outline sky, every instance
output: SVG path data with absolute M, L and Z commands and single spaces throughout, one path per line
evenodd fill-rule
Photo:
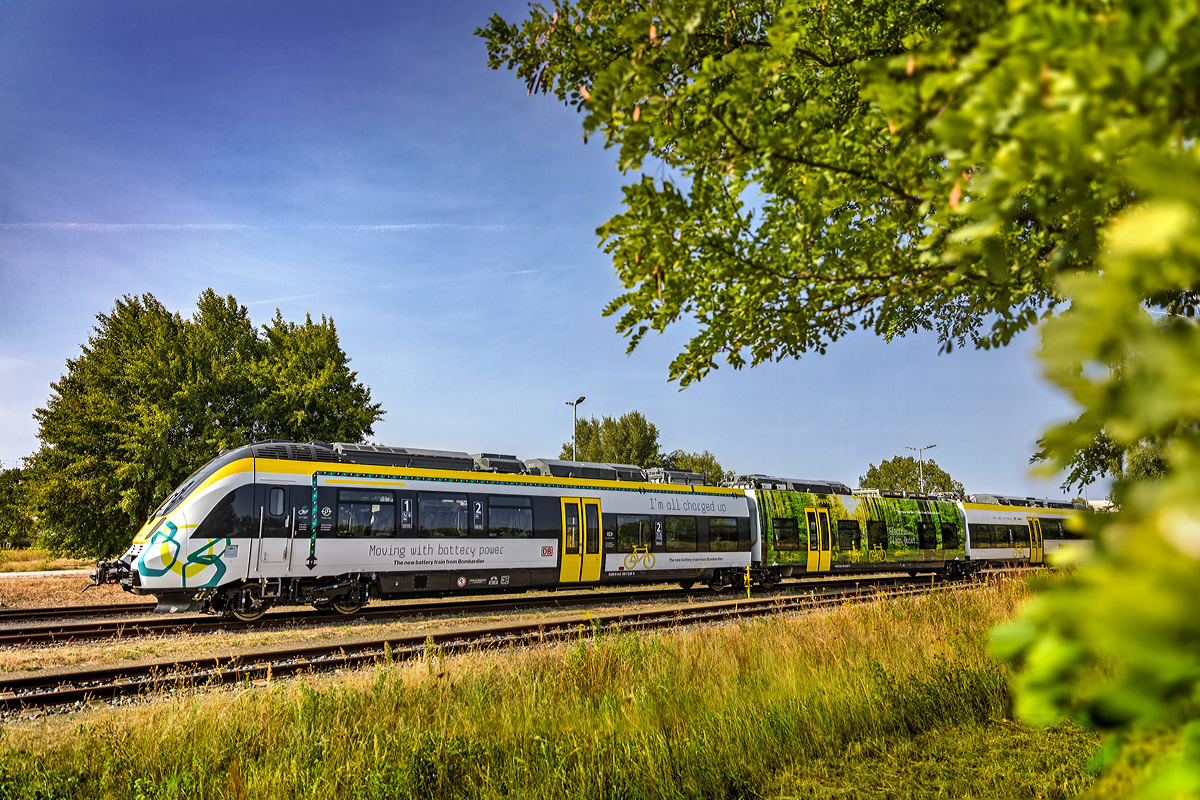
M 370 440 L 398 446 L 555 458 L 573 430 L 568 401 L 585 395 L 581 416 L 643 412 L 658 428 L 663 449 L 710 450 L 728 470 L 856 484 L 869 466 L 918 446 L 971 491 L 1062 498 L 1057 479 L 1032 475 L 1028 462 L 1045 427 L 1074 415 L 1072 405 L 1039 377 L 1036 331 L 1000 350 L 939 352 L 934 336 L 914 336 L 887 343 L 867 333 L 852 334 L 818 355 L 736 371 L 726 366 L 685 391 L 667 380 L 667 366 L 692 332 L 685 324 L 648 339 L 631 355 L 602 308 L 622 290 L 594 230 L 621 209 L 621 186 L 635 179 L 617 171 L 615 152 L 582 140 L 581 115 L 546 96 L 530 98 L 512 73 L 487 69 L 484 43 L 472 33 L 495 13 L 515 22 L 526 4 L 509 0 L 436 4 L 383 2 L 73 2 L 8 0 L 0 6 L 0 461 L 10 466 L 39 446 L 33 413 L 117 297 L 147 293 L 188 316 L 205 287 L 237 297 L 259 325 L 274 317 L 332 316 L 352 367 L 387 413 Z

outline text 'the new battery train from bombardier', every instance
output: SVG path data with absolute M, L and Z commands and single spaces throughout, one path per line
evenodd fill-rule
M 701 582 L 718 591 L 748 579 L 765 587 L 798 575 L 890 571 L 963 573 L 990 562 L 1041 564 L 1046 554 L 1078 537 L 1068 524 L 1081 508 L 1067 503 L 987 495 L 955 496 L 851 490 L 842 483 L 746 475 L 719 487 L 707 486 L 699 474 L 616 465 L 361 445 L 269 441 L 226 451 L 194 473 L 164 501 L 120 558 L 100 564 L 92 579 L 158 598 L 160 611 L 203 610 L 251 621 L 272 605 L 307 604 L 353 614 L 371 599 L 671 581 L 688 588 Z

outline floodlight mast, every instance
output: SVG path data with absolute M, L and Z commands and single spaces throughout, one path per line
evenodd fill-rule
M 925 493 L 925 485 L 923 479 L 923 451 L 929 449 L 936 448 L 937 444 L 924 447 L 905 447 L 907 449 L 919 452 L 919 477 L 920 489 L 922 493 Z
M 577 462 L 577 406 L 583 402 L 586 398 L 582 396 L 575 401 L 566 401 L 566 404 L 573 407 L 573 413 L 574 423 L 572 439 L 572 460 Z

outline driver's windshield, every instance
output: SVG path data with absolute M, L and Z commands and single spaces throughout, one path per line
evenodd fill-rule
M 222 467 L 248 454 L 245 448 L 236 448 L 209 461 L 194 472 L 177 487 L 164 501 L 153 514 L 152 517 L 161 517 L 167 515 L 182 502 L 193 488 L 197 486 Z

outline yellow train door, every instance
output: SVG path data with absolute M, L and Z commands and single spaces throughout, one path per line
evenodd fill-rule
M 565 583 L 579 582 L 581 577 L 582 563 L 582 548 L 581 501 L 577 498 L 561 498 L 562 526 L 560 582 Z
M 1044 563 L 1044 541 L 1040 523 L 1040 520 L 1030 517 L 1028 520 L 1030 543 L 1030 561 L 1031 565 L 1039 565 Z
M 831 534 L 828 510 L 824 508 L 817 509 L 818 523 L 820 530 L 820 543 L 821 547 L 820 552 L 819 571 L 829 571 L 831 568 Z
M 603 556 L 602 549 L 601 517 L 600 500 L 591 498 L 583 498 L 583 517 L 582 540 L 583 548 L 580 581 L 598 581 L 600 577 Z
M 817 510 L 809 507 L 805 512 L 807 524 L 808 550 L 808 557 L 806 571 L 811 573 L 820 570 L 820 537 L 817 520 Z

